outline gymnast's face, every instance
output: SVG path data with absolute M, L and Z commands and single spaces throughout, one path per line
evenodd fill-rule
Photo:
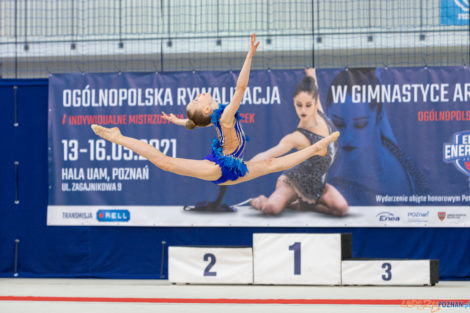
M 213 99 L 209 93 L 205 93 L 203 94 L 197 95 L 188 105 L 186 110 L 194 112 L 198 111 L 202 112 L 204 115 L 208 115 L 212 114 L 212 107 L 211 105 L 213 101 Z
M 345 103 L 332 103 L 328 109 L 328 113 L 332 121 L 342 134 L 338 140 L 341 151 L 346 152 L 344 156 L 351 159 L 357 160 L 375 154 L 379 141 L 379 130 L 376 121 L 376 110 L 371 109 L 369 103 L 353 103 L 350 95 L 347 95 Z
M 312 95 L 306 92 L 299 92 L 294 98 L 294 105 L 296 112 L 298 116 L 301 121 L 308 121 L 308 120 L 316 118 L 316 107 L 316 102 Z

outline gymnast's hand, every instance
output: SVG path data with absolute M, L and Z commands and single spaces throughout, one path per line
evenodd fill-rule
M 91 127 L 95 134 L 109 141 L 116 143 L 118 143 L 119 138 L 123 136 L 122 135 L 118 127 L 109 128 L 103 127 L 99 125 L 93 124 L 92 123 Z
M 256 50 L 260 43 L 259 40 L 256 44 L 256 36 L 253 32 L 253 34 L 251 34 L 251 40 L 250 44 L 249 53 L 248 53 L 250 57 L 253 57 L 255 54 Z
M 164 112 L 162 112 L 163 116 L 163 118 L 164 118 L 170 122 L 176 124 L 179 119 L 180 118 L 178 118 L 173 114 L 168 115 Z
M 315 78 L 316 81 L 316 69 L 314 68 L 305 68 L 305 75 L 308 76 Z

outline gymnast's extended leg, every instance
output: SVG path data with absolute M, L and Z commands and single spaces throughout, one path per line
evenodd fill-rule
M 111 128 L 107 128 L 97 125 L 92 125 L 93 131 L 99 136 L 105 139 L 125 147 L 145 158 L 158 167 L 163 170 L 184 176 L 188 176 L 210 181 L 217 180 L 221 175 L 221 171 L 218 165 L 208 160 L 195 160 L 170 157 L 164 154 L 154 147 L 142 141 L 129 137 L 123 136 L 117 127 Z
M 326 155 L 328 145 L 339 137 L 339 132 L 335 132 L 320 140 L 314 144 L 303 149 L 277 158 L 267 159 L 259 161 L 246 162 L 248 172 L 245 176 L 241 177 L 235 181 L 228 181 L 222 184 L 229 185 L 236 184 L 254 179 L 260 176 L 266 175 L 271 173 L 283 171 L 291 168 L 301 163 L 314 155 Z

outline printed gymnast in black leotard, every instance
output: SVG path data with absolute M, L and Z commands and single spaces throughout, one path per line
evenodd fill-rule
M 268 197 L 261 195 L 251 200 L 250 204 L 255 208 L 269 214 L 279 214 L 287 207 L 291 207 L 304 210 L 313 210 L 331 215 L 341 216 L 347 213 L 348 205 L 346 201 L 336 188 L 326 182 L 328 171 L 335 158 L 337 150 L 337 142 L 331 142 L 328 147 L 326 156 L 314 156 L 294 167 L 284 172 L 278 179 L 274 192 Z M 314 69 L 306 69 L 306 76 L 294 91 L 294 104 L 296 112 L 300 120 L 296 130 L 282 138 L 278 145 L 266 151 L 255 156 L 251 161 L 264 160 L 262 159 L 277 157 L 286 153 L 293 149 L 301 150 L 305 147 L 315 143 L 337 130 L 334 125 L 323 112 L 319 99 Z

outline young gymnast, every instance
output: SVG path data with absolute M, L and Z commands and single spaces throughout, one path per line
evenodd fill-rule
M 259 44 L 252 33 L 249 50 L 237 82 L 236 89 L 230 104 L 226 105 L 218 104 L 208 93 L 199 95 L 187 105 L 187 119 L 180 119 L 172 114 L 162 114 L 169 121 L 177 125 L 185 126 L 189 129 L 193 129 L 197 126 L 201 127 L 214 126 L 217 132 L 217 138 L 213 140 L 211 153 L 203 160 L 176 158 L 167 156 L 152 146 L 139 140 L 122 135 L 117 127 L 107 128 L 97 125 L 91 125 L 94 132 L 99 136 L 114 143 L 121 145 L 144 157 L 162 170 L 185 176 L 193 177 L 214 182 L 221 185 L 232 185 L 251 180 L 264 175 L 289 169 L 315 155 L 325 155 L 327 151 L 327 145 L 338 138 L 340 132 L 335 132 L 314 144 L 296 152 L 277 158 L 266 159 L 261 161 L 243 161 L 243 156 L 247 139 L 241 125 L 238 110 L 248 83 L 252 59 Z

